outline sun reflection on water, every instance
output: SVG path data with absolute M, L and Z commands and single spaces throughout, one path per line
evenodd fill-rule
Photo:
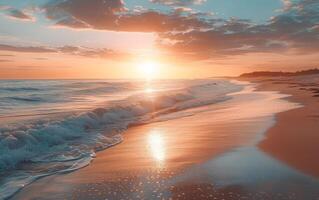
M 148 143 L 151 155 L 156 162 L 161 165 L 162 165 L 165 160 L 165 142 L 161 134 L 157 131 L 152 131 L 154 132 L 151 132 L 148 138 Z
M 154 89 L 152 88 L 147 88 L 146 87 L 145 92 L 149 94 L 154 92 Z

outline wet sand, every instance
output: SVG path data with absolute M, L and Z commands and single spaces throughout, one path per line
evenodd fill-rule
M 318 186 L 316 180 L 303 174 L 304 168 L 298 166 L 284 157 L 286 151 L 278 153 L 277 146 L 270 146 L 270 144 L 276 144 L 280 146 L 280 142 L 275 143 L 269 140 L 279 140 L 274 131 L 288 112 L 295 112 L 303 108 L 281 113 L 277 115 L 278 122 L 275 126 L 274 114 L 297 106 L 280 99 L 282 95 L 270 92 L 257 92 L 247 91 L 239 94 L 235 94 L 232 100 L 214 105 L 187 111 L 186 117 L 131 128 L 124 133 L 124 141 L 119 145 L 98 153 L 96 158 L 91 165 L 73 173 L 51 176 L 40 180 L 26 187 L 12 199 L 303 199 L 305 192 L 312 193 L 311 198 L 317 195 L 312 190 L 304 191 L 301 185 L 309 184 L 315 188 Z M 230 175 L 234 172 L 239 171 L 241 176 L 241 167 L 248 170 L 249 177 L 243 177 L 243 182 L 237 175 L 216 177 L 212 172 L 221 170 Z M 287 174 L 286 180 L 280 181 L 275 179 L 273 183 L 263 177 L 274 170 L 279 169 L 277 174 Z M 263 84 L 259 87 L 265 90 L 275 90 L 274 85 L 284 87 L 284 85 L 271 83 L 266 81 L 253 80 Z M 289 185 L 287 194 L 276 186 L 290 182 L 289 178 L 296 180 L 296 184 Z M 259 151 L 258 147 L 271 155 L 282 160 L 289 165 L 282 163 Z M 247 151 L 239 150 L 248 147 L 248 152 L 254 152 L 252 156 L 245 157 Z M 258 177 L 248 184 L 244 181 L 251 177 Z M 232 183 L 229 177 L 241 181 Z M 265 130 L 269 130 L 265 139 L 263 137 Z M 281 141 L 288 135 L 279 137 Z M 268 167 L 264 163 L 274 163 Z M 295 171 L 295 167 L 303 171 Z M 250 184 L 259 186 L 254 188 Z M 291 99 L 298 102 L 299 99 Z M 263 169 L 256 173 L 257 169 Z M 259 162 L 258 157 L 263 162 Z

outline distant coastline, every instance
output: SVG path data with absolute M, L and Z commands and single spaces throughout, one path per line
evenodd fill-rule
M 306 75 L 310 75 L 319 74 L 319 70 L 318 68 L 314 68 L 314 69 L 305 70 L 293 72 L 286 72 L 278 71 L 280 72 L 266 71 L 258 71 L 247 73 L 242 74 L 238 77 L 245 78 L 262 77 L 268 77 L 289 76 L 293 76 Z

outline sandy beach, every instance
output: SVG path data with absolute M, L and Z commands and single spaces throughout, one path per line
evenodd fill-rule
M 319 87 L 318 83 L 319 77 L 308 77 L 280 78 L 272 79 L 264 78 L 248 80 L 257 84 L 258 92 L 251 86 L 238 93 L 231 94 L 232 99 L 224 102 L 190 110 L 188 115 L 182 118 L 129 128 L 124 134 L 124 141 L 120 144 L 100 152 L 90 165 L 73 173 L 50 176 L 39 180 L 21 190 L 11 199 L 316 199 L 319 195 L 318 187 L 319 167 L 319 162 L 316 158 L 319 127 L 318 109 L 319 99 L 318 95 Z M 289 97 L 283 94 L 293 95 Z
M 319 149 L 317 142 L 319 138 L 319 75 L 314 75 L 312 76 L 303 76 L 291 78 L 279 78 L 276 80 L 254 80 L 262 84 L 258 87 L 263 90 L 273 90 L 280 91 L 283 93 L 292 95 L 288 100 L 302 103 L 303 107 L 283 113 L 277 114 L 277 121 L 276 125 L 267 131 L 266 139 L 261 142 L 259 146 L 262 150 L 283 161 L 297 169 L 319 178 L 319 161 L 317 157 Z
M 0 80 L 0 200 L 207 200 L 319 200 L 319 0 L 158 0 L 0 0 Z

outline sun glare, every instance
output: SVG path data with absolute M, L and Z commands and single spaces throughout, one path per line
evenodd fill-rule
M 149 145 L 152 157 L 159 163 L 157 164 L 162 164 L 165 158 L 165 147 L 164 140 L 160 133 L 156 131 L 154 131 L 150 133 L 148 140 Z
M 149 80 L 155 78 L 158 72 L 158 68 L 159 68 L 157 63 L 155 62 L 150 61 L 146 61 L 144 62 L 139 64 L 139 70 L 141 74 L 142 77 Z
M 154 91 L 154 89 L 150 88 L 146 88 L 145 91 L 147 93 L 153 93 Z

